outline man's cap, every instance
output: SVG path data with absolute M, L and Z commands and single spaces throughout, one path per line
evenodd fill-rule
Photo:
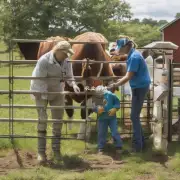
M 71 47 L 70 43 L 69 43 L 66 41 L 61 41 L 57 43 L 55 47 L 56 50 L 61 50 L 69 56 L 67 57 L 69 57 L 74 54 L 74 52 L 72 48 Z
M 127 38 L 121 38 L 117 40 L 116 43 L 117 43 L 116 50 L 118 50 L 125 46 L 126 45 L 130 42 L 133 42 Z

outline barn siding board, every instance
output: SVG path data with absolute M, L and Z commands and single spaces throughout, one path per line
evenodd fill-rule
M 180 19 L 178 19 L 178 20 L 168 26 L 163 29 L 163 39 L 164 41 L 168 41 L 172 42 L 177 45 L 179 46 L 179 48 L 178 49 L 174 51 L 174 62 L 180 62 L 180 23 Z

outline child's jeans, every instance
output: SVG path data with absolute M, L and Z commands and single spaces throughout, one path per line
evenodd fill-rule
M 98 123 L 98 149 L 104 149 L 105 143 L 106 145 L 106 140 L 108 129 L 108 125 L 110 128 L 111 132 L 115 145 L 116 148 L 121 148 L 122 146 L 122 142 L 119 132 L 118 134 L 117 125 L 117 119 L 115 118 L 111 119 L 107 119 L 99 120 Z

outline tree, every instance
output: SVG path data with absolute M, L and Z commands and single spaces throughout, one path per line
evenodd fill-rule
M 176 13 L 176 14 L 175 18 L 179 18 L 180 17 L 180 13 Z
M 115 21 L 121 21 L 126 18 L 131 18 L 130 7 L 125 1 L 113 0 L 67 0 L 56 1 L 42 0 L 5 0 L 1 2 L 2 10 L 0 19 L 3 23 L 3 29 L 5 40 L 13 38 L 36 38 L 40 39 L 58 35 L 63 36 L 73 37 L 85 31 L 94 31 L 102 33 L 105 33 L 110 20 Z
M 166 20 L 160 20 L 159 19 L 158 26 L 162 26 L 168 23 L 168 21 Z
M 136 19 L 133 19 L 129 22 L 134 23 L 136 24 L 141 22 L 140 21 L 138 18 L 134 18 Z
M 158 26 L 153 26 L 144 24 L 140 23 L 142 24 L 136 23 L 138 24 L 132 24 L 132 22 L 124 23 L 116 23 L 116 24 L 111 22 L 110 26 L 111 26 L 112 30 L 113 28 L 114 30 L 108 37 L 110 42 L 111 41 L 116 41 L 120 34 L 121 35 L 125 35 L 131 37 L 136 43 L 139 47 L 145 46 L 146 45 L 154 41 L 162 40 L 161 39 L 161 34 Z M 107 30 L 109 33 L 108 29 Z
M 152 18 L 146 19 L 148 18 L 144 18 L 142 21 L 143 24 L 154 26 L 158 24 L 157 20 L 153 20 Z

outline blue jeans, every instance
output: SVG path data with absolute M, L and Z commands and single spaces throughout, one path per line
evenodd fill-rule
M 117 119 L 115 118 L 116 119 L 112 118 L 114 119 L 107 119 L 99 120 L 98 123 L 98 149 L 103 149 L 106 143 L 106 139 L 108 130 L 108 126 L 110 127 L 111 133 L 112 136 L 115 144 L 116 149 L 117 148 L 121 148 L 122 146 L 122 142 L 119 132 L 118 134 L 117 125 Z
M 140 115 L 144 101 L 145 97 L 148 92 L 149 88 L 149 86 L 145 88 L 140 88 L 132 89 L 132 102 L 131 115 L 131 119 L 133 127 L 133 144 L 135 149 L 139 151 L 140 149 L 141 151 L 144 146 L 144 137 L 141 124 L 140 121 Z

